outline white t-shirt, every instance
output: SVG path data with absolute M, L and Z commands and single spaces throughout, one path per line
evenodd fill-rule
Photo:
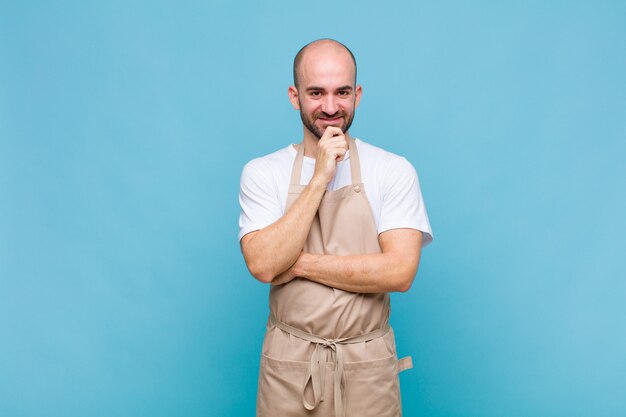
M 429 244 L 433 237 L 421 191 L 417 174 L 412 165 L 404 158 L 357 139 L 356 140 L 360 160 L 362 181 L 373 213 L 378 233 L 397 228 L 412 228 L 423 232 L 422 246 Z M 239 239 L 250 232 L 259 230 L 275 222 L 284 214 L 293 164 L 296 156 L 296 149 L 290 145 L 271 154 L 252 160 L 245 165 L 241 176 L 239 200 L 241 208 L 239 223 Z M 351 184 L 350 159 L 348 152 L 342 161 L 338 162 L 335 176 L 326 189 L 332 191 Z M 304 156 L 301 178 L 302 185 L 308 184 L 314 173 L 315 159 Z

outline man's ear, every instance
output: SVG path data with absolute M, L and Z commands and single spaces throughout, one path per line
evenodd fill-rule
M 292 85 L 292 86 L 289 87 L 288 91 L 289 99 L 292 105 L 296 110 L 300 110 L 300 107 L 298 97 L 298 91 L 296 87 Z
M 355 109 L 359 105 L 362 94 L 362 87 L 361 85 L 357 85 L 355 89 Z

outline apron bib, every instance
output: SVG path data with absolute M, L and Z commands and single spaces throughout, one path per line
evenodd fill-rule
M 410 356 L 398 362 L 393 331 L 388 323 L 390 310 L 389 293 L 354 293 L 333 288 L 301 278 L 296 278 L 287 284 L 270 287 L 270 314 L 262 351 L 257 402 L 257 417 L 313 416 L 336 417 L 401 416 L 401 408 L 398 372 L 412 367 Z M 324 194 L 304 246 L 304 252 L 335 255 L 381 253 L 374 217 L 361 180 L 359 156 L 354 139 L 349 140 L 349 153 L 352 184 Z M 305 187 L 300 182 L 305 147 L 300 143 L 293 167 L 286 206 L 287 211 Z

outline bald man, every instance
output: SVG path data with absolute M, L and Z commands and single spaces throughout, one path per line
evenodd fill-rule
M 432 233 L 415 169 L 406 159 L 351 136 L 349 131 L 362 95 L 362 87 L 356 84 L 356 63 L 353 53 L 344 45 L 329 38 L 310 42 L 298 52 L 294 60 L 294 83 L 288 90 L 290 103 L 300 113 L 303 129 L 303 140 L 245 164 L 241 178 L 239 236 L 242 251 L 250 273 L 261 282 L 270 284 L 270 311 L 262 351 L 257 401 L 257 416 L 378 416 L 401 416 L 401 406 L 397 373 L 412 366 L 410 357 L 397 360 L 393 330 L 389 325 L 389 292 L 409 290 L 417 271 L 422 247 L 432 241 Z

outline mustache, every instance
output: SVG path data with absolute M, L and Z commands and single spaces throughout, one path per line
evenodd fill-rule
M 340 117 L 345 117 L 346 115 L 345 111 L 339 111 L 331 115 L 324 112 L 320 112 L 315 114 L 316 119 L 334 119 Z

